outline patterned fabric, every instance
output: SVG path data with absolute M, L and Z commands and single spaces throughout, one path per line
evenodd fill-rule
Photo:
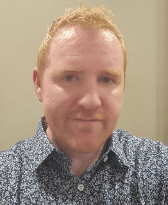
M 127 204 L 138 205 L 142 204 L 147 205 L 154 205 L 168 204 L 168 148 L 160 142 L 145 138 L 137 138 L 129 134 L 127 131 L 116 129 L 108 140 L 104 152 L 100 158 L 86 170 L 79 179 L 71 173 L 71 160 L 63 153 L 59 151 L 52 145 L 45 132 L 46 127 L 43 127 L 44 117 L 39 122 L 36 134 L 33 138 L 23 140 L 18 142 L 6 151 L 0 152 L 0 204 L 6 205 L 10 204 L 33 205 L 31 204 L 42 205 L 50 204 L 54 205 L 58 204 L 63 205 L 112 205 L 123 205 Z

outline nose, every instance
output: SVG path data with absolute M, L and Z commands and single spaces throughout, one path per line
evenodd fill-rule
M 100 107 L 101 105 L 101 100 L 99 95 L 97 91 L 93 88 L 92 89 L 90 85 L 89 87 L 86 91 L 86 88 L 85 90 L 81 90 L 81 95 L 79 96 L 81 96 L 78 102 L 78 106 L 80 106 L 89 111 L 94 110 Z

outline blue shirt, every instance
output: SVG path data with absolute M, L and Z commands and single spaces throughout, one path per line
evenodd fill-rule
M 19 204 L 24 205 L 36 204 L 43 205 L 50 204 L 54 205 L 58 204 L 71 205 L 111 205 L 130 204 L 137 205 L 141 204 L 148 205 L 154 205 L 168 204 L 168 147 L 160 142 L 145 138 L 137 138 L 131 135 L 126 131 L 118 129 L 114 130 L 107 142 L 104 152 L 98 160 L 93 164 L 78 179 L 71 171 L 71 160 L 63 153 L 59 151 L 52 145 L 45 132 L 44 117 L 40 120 L 35 137 L 20 141 L 6 151 L 0 152 L 0 204 L 9 205 Z

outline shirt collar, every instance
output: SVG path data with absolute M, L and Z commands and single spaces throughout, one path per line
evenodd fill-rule
M 37 129 L 36 133 L 34 137 L 30 139 L 29 143 L 30 145 L 29 146 L 25 146 L 25 153 L 27 154 L 33 170 L 37 168 L 49 155 L 52 155 L 53 159 L 55 162 L 57 164 L 65 166 L 65 159 L 68 167 L 72 167 L 71 166 L 72 161 L 66 155 L 55 148 L 45 133 L 47 125 L 45 119 L 44 115 L 40 120 Z M 118 163 L 119 166 L 133 169 L 133 164 L 129 161 L 128 161 L 126 156 L 124 152 L 123 145 L 119 137 L 119 131 L 121 130 L 115 129 L 109 139 L 107 141 L 106 147 L 104 153 L 103 153 L 101 158 L 102 160 L 112 152 L 114 153 L 117 159 Z M 30 148 L 31 145 L 31 150 Z
M 50 153 L 54 151 L 55 148 L 50 141 L 46 134 L 42 124 L 42 121 L 44 117 L 42 117 L 39 122 L 36 132 L 35 136 L 31 138 L 26 140 L 25 143 L 24 149 L 24 153 L 29 159 L 29 166 L 33 167 L 32 168 L 32 170 L 36 169 L 39 165 Z
M 130 156 L 128 160 L 128 157 L 126 155 L 127 152 L 123 150 L 126 150 L 128 145 L 126 144 L 128 143 L 127 140 L 129 138 L 130 134 L 126 131 L 124 131 L 120 129 L 115 129 L 112 134 L 111 139 L 111 141 L 109 149 L 110 150 L 114 152 L 120 165 L 120 166 L 124 166 L 132 170 L 133 171 L 135 171 L 135 163 L 134 161 Z

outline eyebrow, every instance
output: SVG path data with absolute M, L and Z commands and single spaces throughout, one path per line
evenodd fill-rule
M 67 67 L 69 68 L 64 68 L 54 72 L 54 74 L 58 74 L 57 75 L 62 73 L 71 72 L 81 72 L 81 70 L 80 69 L 72 68 Z
M 103 72 L 105 72 L 115 76 L 119 78 L 120 80 L 121 78 L 121 72 L 118 70 L 110 69 L 108 69 Z

